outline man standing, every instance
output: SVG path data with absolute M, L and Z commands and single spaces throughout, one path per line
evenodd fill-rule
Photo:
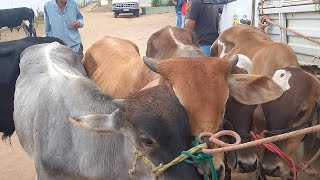
M 213 5 L 214 4 L 206 4 L 201 0 L 192 0 L 191 10 L 186 21 L 186 27 L 191 30 L 194 31 L 201 49 L 207 56 L 210 56 L 210 50 L 211 46 L 216 39 L 218 38 L 219 34 L 219 12 L 218 7 Z
M 73 51 L 78 53 L 81 58 L 83 58 L 83 47 L 81 41 L 81 37 L 78 28 L 82 28 L 84 26 L 83 17 L 79 10 L 78 6 L 74 0 L 51 0 L 46 3 L 44 7 L 45 25 L 46 36 L 55 37 L 60 39 L 64 41 Z
M 178 3 L 182 0 L 175 0 L 173 1 L 175 5 L 175 9 L 177 17 L 177 21 L 176 26 L 177 27 L 181 28 L 182 26 L 182 15 L 181 11 L 182 7 L 181 4 Z

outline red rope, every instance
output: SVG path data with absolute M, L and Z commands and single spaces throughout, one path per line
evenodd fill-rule
M 297 180 L 297 168 L 292 158 L 276 146 L 275 144 L 271 143 L 270 143 L 263 144 L 263 146 L 270 151 L 274 153 L 279 155 L 289 166 L 293 168 L 294 176 L 294 180 Z M 262 139 L 265 137 L 258 135 L 256 135 L 252 130 L 250 133 L 254 140 Z

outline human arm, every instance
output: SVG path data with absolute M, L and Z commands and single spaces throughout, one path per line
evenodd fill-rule
M 177 0 L 170 0 L 173 2 L 174 6 L 177 6 Z
M 45 30 L 46 36 L 51 36 L 51 27 L 48 14 L 47 9 L 46 5 L 45 7 L 44 5 L 44 18 Z
M 77 12 L 76 17 L 76 21 L 75 21 L 71 24 L 71 28 L 75 29 L 80 28 L 82 28 L 84 25 L 83 15 L 81 13 L 78 7 L 76 7 L 76 14 Z
M 193 31 L 193 30 L 195 27 L 196 21 L 189 19 L 187 19 L 185 23 L 187 28 L 192 31 Z
M 196 23 L 200 15 L 201 11 L 201 3 L 203 2 L 198 1 L 194 1 L 191 6 L 190 14 L 189 14 L 188 18 L 185 23 L 187 28 L 193 31 L 196 25 Z
M 77 10 L 77 20 L 80 24 L 79 23 L 79 28 L 82 28 L 84 25 L 83 15 L 81 13 L 78 7 Z

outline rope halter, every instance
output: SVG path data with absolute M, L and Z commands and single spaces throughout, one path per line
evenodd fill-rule
M 187 151 L 183 151 L 186 153 L 184 154 L 182 154 L 170 162 L 166 164 L 163 164 L 161 163 L 157 166 L 146 156 L 139 150 L 134 147 L 134 153 L 136 157 L 133 164 L 133 168 L 129 170 L 129 177 L 132 179 L 136 170 L 136 166 L 139 159 L 140 159 L 151 168 L 151 172 L 154 174 L 154 178 L 155 180 L 159 178 L 158 177 L 164 173 L 164 171 L 173 166 L 187 159 L 190 156 L 187 154 L 194 154 L 200 152 L 203 148 L 207 148 L 207 146 L 204 142 L 203 144 L 200 144 L 192 148 Z
M 196 166 L 200 166 L 203 171 L 204 172 L 204 167 L 203 163 L 209 162 L 211 174 L 213 180 L 217 180 L 217 177 L 214 166 L 212 162 L 213 155 L 204 152 L 209 150 L 207 144 L 204 143 L 200 144 L 197 137 L 195 140 L 194 147 L 193 147 L 187 151 L 182 151 L 181 155 L 176 158 L 170 162 L 166 164 L 161 163 L 157 166 L 141 151 L 134 147 L 134 153 L 136 157 L 133 164 L 133 168 L 129 170 L 129 176 L 132 180 L 136 171 L 137 161 L 140 159 L 151 168 L 151 172 L 154 176 L 154 179 L 157 180 L 159 176 L 163 174 L 165 170 L 183 161 Z M 219 132 L 215 134 L 209 133 L 202 133 L 198 136 L 201 138 L 203 136 L 210 136 L 209 141 L 215 143 L 220 146 L 229 146 L 239 144 L 241 140 L 240 136 L 236 133 L 232 131 L 228 130 L 224 130 Z M 226 135 L 231 136 L 236 139 L 236 143 L 232 144 L 225 143 L 218 138 Z M 209 176 L 204 173 L 205 180 L 209 180 Z M 193 160 L 188 160 L 189 157 L 193 158 Z

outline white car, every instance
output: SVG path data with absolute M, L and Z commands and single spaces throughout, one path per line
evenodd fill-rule
M 113 0 L 112 3 L 112 9 L 114 17 L 117 18 L 119 14 L 124 13 L 131 13 L 137 17 L 139 17 L 140 13 L 139 0 Z

